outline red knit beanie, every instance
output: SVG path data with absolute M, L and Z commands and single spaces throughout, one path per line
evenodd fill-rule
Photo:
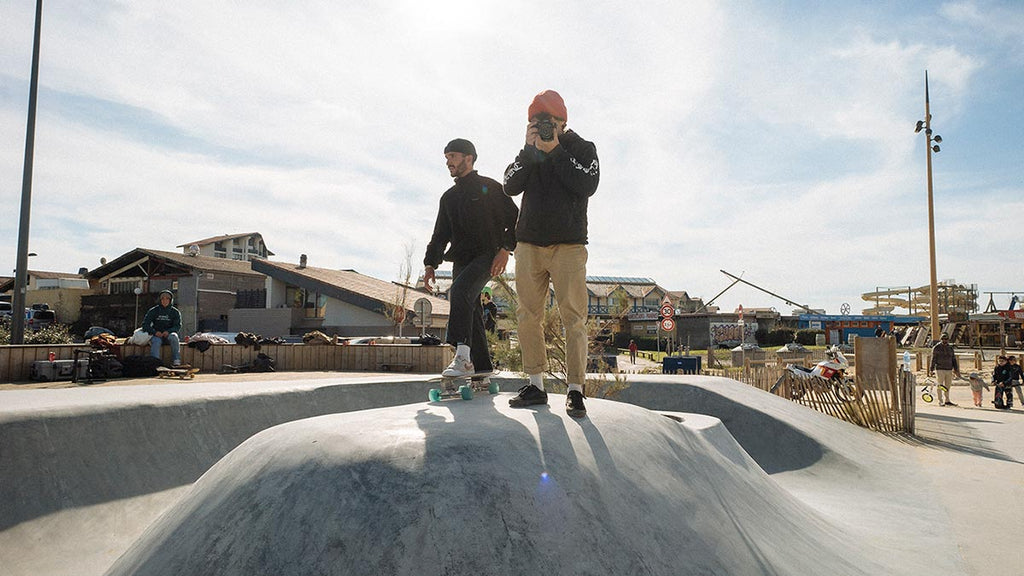
M 528 119 L 531 119 L 538 114 L 543 113 L 547 113 L 562 120 L 567 120 L 567 112 L 566 107 L 562 98 L 558 93 L 552 90 L 547 90 L 536 95 L 528 110 Z

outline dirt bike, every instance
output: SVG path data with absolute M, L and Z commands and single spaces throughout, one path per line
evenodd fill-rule
M 831 389 L 840 400 L 847 402 L 856 400 L 859 396 L 854 380 L 845 374 L 849 367 L 849 362 L 837 346 L 833 345 L 826 350 L 826 359 L 818 363 L 812 368 L 808 368 L 798 365 L 789 364 L 775 384 L 768 390 L 774 393 L 784 381 L 789 380 L 789 397 L 794 400 L 803 397 L 808 389 L 812 387 L 820 391 Z

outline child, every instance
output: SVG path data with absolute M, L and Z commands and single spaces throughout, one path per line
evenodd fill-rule
M 982 389 L 989 390 L 989 386 L 985 385 L 980 374 L 976 372 L 969 373 L 969 381 L 975 407 L 982 407 Z
M 1012 406 L 1013 389 L 1016 388 L 1018 398 L 1024 404 L 1024 396 L 1021 391 L 1020 387 L 1024 378 L 1024 370 L 1018 363 L 1016 356 L 1011 355 L 1007 357 L 1008 366 L 1010 371 L 1010 381 L 1007 386 L 1007 393 L 1009 397 L 1007 404 L 1008 408 Z
M 995 397 L 993 403 L 997 409 L 1008 409 L 1012 408 L 1012 390 L 1009 386 L 1011 379 L 1011 372 L 1006 356 L 1001 355 L 997 357 L 997 364 L 993 371 L 992 382 L 996 386 Z M 1004 402 L 1004 394 L 1008 394 L 1008 401 Z

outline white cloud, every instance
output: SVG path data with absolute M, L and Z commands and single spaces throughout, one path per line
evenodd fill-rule
M 139 246 L 170 249 L 189 240 L 221 233 L 259 231 L 283 261 L 308 253 L 311 263 L 395 278 L 408 244 L 414 244 L 413 264 L 418 267 L 441 193 L 450 185 L 440 151 L 451 137 L 468 137 L 478 145 L 480 173 L 497 178 L 522 145 L 527 105 L 535 92 L 553 87 L 567 99 L 570 126 L 598 145 L 603 181 L 590 206 L 591 273 L 652 277 L 664 286 L 708 298 L 729 283 L 717 270 L 742 271 L 774 291 L 832 311 L 878 284 L 923 283 L 928 276 L 922 139 L 911 130 L 923 113 L 923 72 L 927 67 L 951 146 L 936 169 L 941 191 L 969 191 L 978 205 L 1021 192 L 1011 170 L 977 170 L 957 151 L 979 146 L 959 127 L 977 124 L 977 75 L 1007 68 L 1015 75 L 1006 85 L 1020 87 L 1020 65 L 1003 54 L 1022 11 L 1005 5 L 954 3 L 916 13 L 907 24 L 878 10 L 816 11 L 771 3 L 662 2 L 567 4 L 408 0 L 381 7 L 316 2 L 300 5 L 127 2 L 46 6 L 32 239 L 35 266 L 69 271 Z M 23 2 L 0 6 L 0 193 L 6 205 L 18 204 L 32 12 Z M 942 265 L 956 277 L 976 275 L 1007 285 L 1022 279 L 988 272 L 997 267 L 971 247 L 995 245 L 966 233 L 991 216 L 972 212 L 943 196 L 938 213 L 943 222 Z M 0 261 L 13 262 L 17 223 L 0 221 Z M 729 291 L 723 302 L 787 306 L 763 294 Z M 150 215 L 162 216 L 163 239 L 153 236 Z

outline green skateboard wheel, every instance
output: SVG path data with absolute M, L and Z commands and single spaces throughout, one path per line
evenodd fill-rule
M 437 402 L 441 401 L 441 389 L 430 389 L 428 394 L 429 400 L 433 402 Z
M 473 397 L 473 393 L 472 386 L 464 385 L 459 387 L 459 392 L 463 400 L 471 400 Z

